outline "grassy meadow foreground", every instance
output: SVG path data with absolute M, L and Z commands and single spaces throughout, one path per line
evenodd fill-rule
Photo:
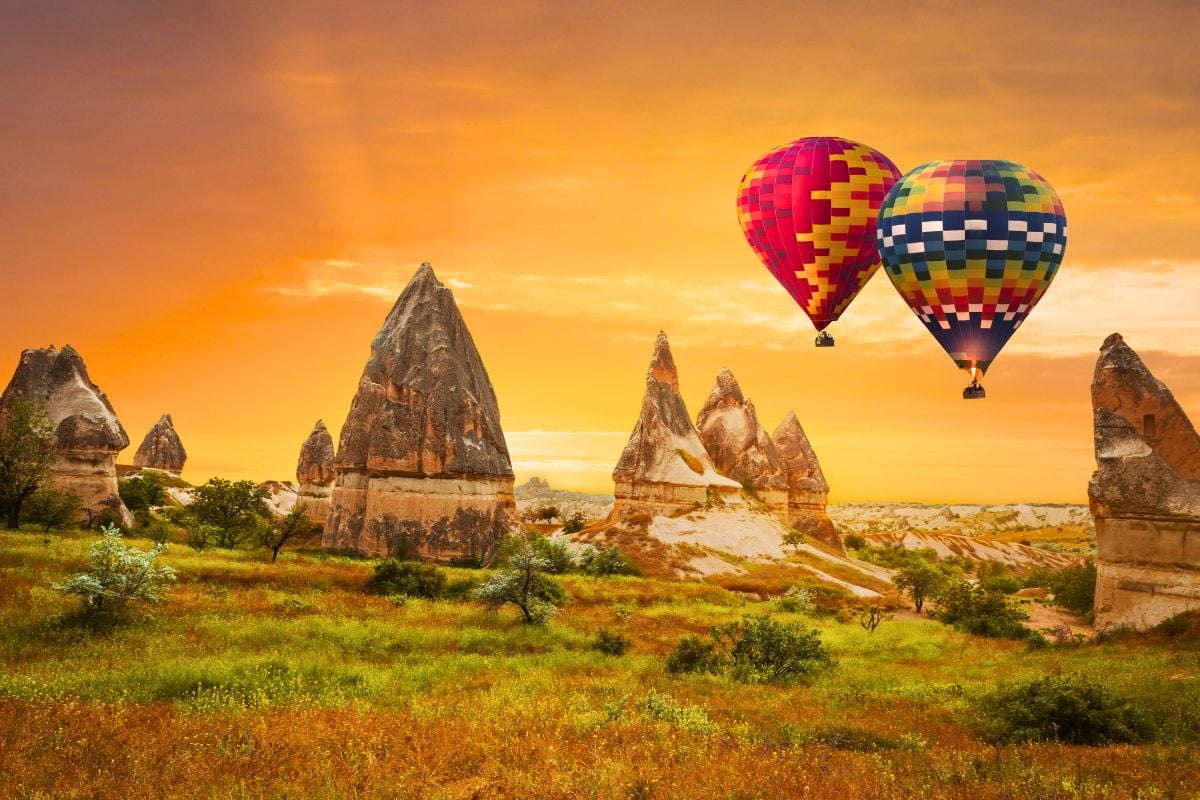
M 47 539 L 35 532 L 2 532 L 0 544 L 0 798 L 342 798 L 594 797 L 599 798 L 1200 798 L 1200 644 L 1152 636 L 1044 647 L 968 636 L 939 623 L 904 613 L 870 633 L 852 621 L 783 611 L 776 600 L 734 590 L 754 581 L 754 571 L 737 586 L 631 577 L 560 576 L 570 600 L 547 626 L 522 625 L 512 609 L 491 614 L 472 601 L 397 599 L 363 594 L 374 562 L 303 551 L 285 552 L 271 565 L 259 551 L 193 551 L 175 544 L 163 558 L 180 576 L 164 603 L 111 626 L 85 623 L 75 614 L 79 602 L 49 588 L 85 565 L 94 533 L 73 532 Z M 979 730 L 978 699 L 1002 683 L 1056 673 L 1089 675 L 1136 701 L 1162 731 L 1155 744 L 1077 747 L 1055 744 L 991 745 Z M 784 686 L 739 683 L 729 676 L 668 674 L 663 661 L 679 640 L 752 613 L 816 628 L 835 662 L 805 682 Z M 633 642 L 624 656 L 604 655 L 592 646 L 601 627 L 619 632 Z M 781 567 L 771 566 L 761 581 L 774 594 L 786 585 Z M 483 571 L 447 568 L 451 583 Z

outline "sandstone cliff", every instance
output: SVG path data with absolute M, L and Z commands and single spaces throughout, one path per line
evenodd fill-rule
M 164 414 L 150 430 L 134 455 L 134 466 L 159 470 L 178 476 L 186 463 L 187 454 L 176 431 L 170 414 Z
M 376 556 L 400 549 L 435 558 L 488 556 L 515 516 L 512 469 L 492 384 L 450 291 L 438 281 L 430 264 L 423 264 L 400 296 L 376 338 L 341 434 L 334 465 L 336 476 L 323 542 L 326 547 L 351 548 Z
M 1100 629 L 1122 626 L 1143 630 L 1181 611 L 1200 609 L 1200 436 L 1167 387 L 1155 377 L 1119 334 L 1112 334 L 1103 344 L 1092 384 L 1097 469 L 1089 484 L 1089 499 L 1096 526 L 1098 552 L 1097 556 L 1096 627 Z
M 646 377 L 646 387 L 638 420 L 613 472 L 615 503 L 609 519 L 615 519 L 641 512 L 668 514 L 704 506 L 715 499 L 721 502 L 740 502 L 741 484 L 718 473 L 703 445 L 680 394 L 678 375 L 666 335 L 660 331 Z
M 787 521 L 790 526 L 803 532 L 839 553 L 845 553 L 844 545 L 827 511 L 829 488 L 816 455 L 794 412 L 790 412 L 776 429 L 772 437 L 779 460 L 787 477 Z
M 333 440 L 323 420 L 318 420 L 310 434 L 301 447 L 296 472 L 298 488 L 296 504 L 304 510 L 311 521 L 324 525 L 327 520 L 335 475 L 333 463 L 335 454 Z
M 54 347 L 25 350 L 10 382 L 0 398 L 0 413 L 18 398 L 30 399 L 41 405 L 55 430 L 58 457 L 53 469 L 52 483 L 57 489 L 79 495 L 83 504 L 83 523 L 89 523 L 106 511 L 111 511 L 125 525 L 131 524 L 131 517 L 118 495 L 115 462 L 117 453 L 128 446 L 129 439 L 106 396 L 90 379 L 84 361 L 72 347 L 66 346 L 59 352 Z

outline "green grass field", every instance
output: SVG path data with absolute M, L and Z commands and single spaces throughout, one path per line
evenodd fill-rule
M 564 576 L 571 600 L 546 628 L 521 625 L 515 612 L 488 613 L 470 602 L 394 600 L 362 593 L 373 562 L 287 552 L 272 566 L 258 552 L 192 551 L 175 544 L 164 558 L 180 575 L 166 602 L 115 626 L 89 627 L 71 616 L 78 603 L 49 587 L 85 564 L 91 534 L 74 532 L 45 543 L 41 534 L 0 532 L 0 797 L 391 798 L 527 797 L 614 798 L 1200 798 L 1200 646 L 1151 638 L 1034 649 L 1023 643 L 975 639 L 928 620 L 894 619 L 871 635 L 857 625 L 779 612 L 773 601 L 756 601 L 712 583 Z M 1166 731 L 1158 745 L 1087 748 L 1047 744 L 995 747 L 978 735 L 974 700 L 1001 682 L 1058 672 L 1091 674 L 1139 702 Z M 753 613 L 818 627 L 837 663 L 805 684 L 783 687 L 740 684 L 725 676 L 669 676 L 663 658 L 680 638 Z M 624 657 L 601 655 L 590 646 L 600 626 L 620 631 L 634 643 Z M 448 569 L 451 579 L 479 573 Z

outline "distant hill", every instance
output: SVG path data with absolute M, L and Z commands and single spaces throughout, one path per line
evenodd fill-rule
M 613 494 L 594 494 L 551 488 L 547 480 L 534 475 L 525 483 L 515 487 L 515 497 L 519 513 L 551 504 L 557 506 L 564 515 L 569 516 L 577 511 L 581 512 L 589 520 L 606 517 L 611 510 L 614 502 Z

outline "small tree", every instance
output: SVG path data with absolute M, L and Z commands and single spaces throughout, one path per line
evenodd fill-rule
M 536 553 L 527 540 L 521 540 L 521 544 L 507 557 L 505 568 L 495 573 L 474 592 L 474 596 L 490 610 L 497 610 L 507 604 L 515 605 L 522 613 L 524 622 L 530 624 L 545 624 L 557 611 L 557 605 L 566 599 L 564 590 L 545 574 L 550 566 L 547 560 Z
M 938 607 L 931 616 L 966 633 L 983 637 L 1027 639 L 1031 632 L 1020 623 L 1028 617 L 1024 611 L 1008 603 L 1004 595 L 964 581 L 945 588 L 937 597 Z
M 806 629 L 796 624 L 782 623 L 765 616 L 747 615 L 739 622 L 713 628 L 712 633 L 720 648 L 725 650 L 735 679 L 750 683 L 789 683 L 827 666 L 832 660 L 823 646 L 818 631 Z
M 917 612 L 921 613 L 926 599 L 934 596 L 946 586 L 947 575 L 933 564 L 922 559 L 912 561 L 898 569 L 893 576 L 893 584 L 910 596 Z
M 793 553 L 798 554 L 801 548 L 805 543 L 806 539 L 804 533 L 793 528 L 788 528 L 782 537 L 783 544 L 793 549 Z
M 580 511 L 576 511 L 564 519 L 562 529 L 563 533 L 572 534 L 582 530 L 586 523 L 586 516 Z
M 31 495 L 48 481 L 55 456 L 56 434 L 41 405 L 31 400 L 18 399 L 0 414 L 0 510 L 3 510 L 8 530 L 18 530 L 22 508 Z
M 536 513 L 536 517 L 538 521 L 550 523 L 555 519 L 561 517 L 560 509 L 554 505 L 547 505 L 539 508 Z
M 118 489 L 120 497 L 130 512 L 147 511 L 152 507 L 157 507 L 165 505 L 167 501 L 167 496 L 159 473 L 151 471 L 141 473 L 120 481 Z
M 248 480 L 230 481 L 219 478 L 213 478 L 196 489 L 188 511 L 199 523 L 211 526 L 216 529 L 212 543 L 219 547 L 232 549 L 252 538 L 258 529 L 258 524 L 271 515 L 266 500 L 269 496 L 268 490 Z
M 26 521 L 36 524 L 48 535 L 52 530 L 63 528 L 79 522 L 82 505 L 81 499 L 76 494 L 57 491 L 47 486 L 43 486 L 33 493 L 25 503 L 22 514 Z
M 275 564 L 279 552 L 287 542 L 292 541 L 301 537 L 312 529 L 312 525 L 302 507 L 296 507 L 285 516 L 271 521 L 258 523 L 257 532 L 258 538 L 263 547 L 271 551 L 271 562 Z
M 894 615 L 886 610 L 883 606 L 876 604 L 872 604 L 860 610 L 858 620 L 860 624 L 868 633 L 872 633 L 884 622 L 892 619 Z
M 168 566 L 155 566 L 154 561 L 167 548 L 167 544 L 157 544 L 148 552 L 123 545 L 120 527 L 107 526 L 102 529 L 102 538 L 91 546 L 89 556 L 89 570 L 72 576 L 62 583 L 53 586 L 60 592 L 82 596 L 85 614 L 117 613 L 133 602 L 158 603 L 165 588 L 177 578 L 174 570 Z

